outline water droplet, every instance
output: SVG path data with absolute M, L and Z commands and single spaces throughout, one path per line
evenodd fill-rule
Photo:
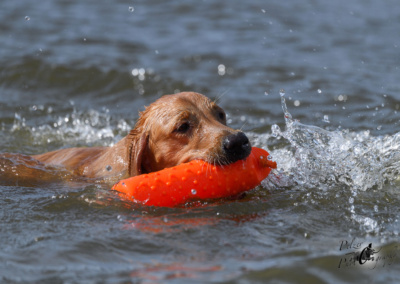
M 323 92 L 321 91 L 323 90 L 319 89 L 316 91 L 320 94 Z
M 266 96 L 268 96 L 269 94 L 266 90 L 264 94 Z
M 191 192 L 194 196 L 195 195 L 197 194 L 197 191 L 194 189 L 192 189 Z
M 29 16 L 25 16 L 25 20 L 28 21 L 30 20 L 30 17 Z
M 218 74 L 221 76 L 225 75 L 226 69 L 225 65 L 221 64 L 219 65 L 218 66 Z
M 106 168 L 107 171 L 111 171 L 112 169 L 113 168 L 109 165 L 107 165 Z
M 349 198 L 349 203 L 352 204 L 354 203 L 354 198 L 352 197 Z
M 134 12 L 134 10 L 135 10 L 133 6 L 130 6 L 129 9 L 130 12 Z
M 280 128 L 277 124 L 273 124 L 271 127 L 272 136 L 275 137 L 276 137 L 280 136 L 281 132 Z
M 268 160 L 272 160 L 274 158 L 270 155 L 268 155 L 267 158 Z
M 374 205 L 374 211 L 377 212 L 378 212 L 378 206 L 376 205 Z
M 286 103 L 285 94 L 285 92 L 282 88 L 279 92 L 279 93 L 281 97 L 281 103 L 282 109 L 284 113 L 285 123 L 286 121 L 287 126 L 292 124 L 293 122 L 291 114 L 288 111 Z
M 294 102 L 294 106 L 298 107 L 299 105 L 300 107 L 300 101 L 299 100 L 295 100 Z
M 382 125 L 378 125 L 380 126 L 376 126 L 378 127 L 375 129 L 380 130 L 382 129 Z
M 324 115 L 323 120 L 324 122 L 329 123 L 330 123 L 329 118 L 329 116 L 328 115 Z

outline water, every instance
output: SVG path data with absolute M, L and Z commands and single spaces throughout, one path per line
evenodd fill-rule
M 247 132 L 253 144 L 269 150 L 278 167 L 262 185 L 241 200 L 227 200 L 183 208 L 151 208 L 122 201 L 103 184 L 72 181 L 62 169 L 41 167 L 41 178 L 37 183 L 27 184 L 21 179 L 14 185 L 5 177 L 0 181 L 0 283 L 129 282 L 158 283 L 217 282 L 221 283 L 310 282 L 336 283 L 351 282 L 397 283 L 399 277 L 399 153 L 399 50 L 400 8 L 396 1 L 291 1 L 231 1 L 227 4 L 210 1 L 86 1 L 78 3 L 46 0 L 37 5 L 29 0 L 0 2 L 0 152 L 35 154 L 67 147 L 113 145 L 133 128 L 139 111 L 163 94 L 187 90 L 197 91 L 216 99 L 227 112 L 228 123 Z M 356 266 L 349 253 L 365 247 L 370 243 L 381 251 L 374 262 Z
M 371 136 L 367 130 L 361 133 L 345 131 L 328 131 L 315 126 L 305 125 L 293 119 L 286 105 L 285 94 L 281 92 L 281 102 L 286 124 L 286 130 L 282 132 L 277 124 L 271 126 L 272 135 L 278 139 L 284 138 L 290 143 L 290 147 L 277 151 L 281 161 L 288 160 L 280 166 L 289 173 L 282 175 L 294 175 L 290 181 L 303 187 L 322 187 L 326 189 L 340 185 L 349 187 L 350 189 L 364 191 L 375 188 L 381 191 L 386 183 L 395 183 L 398 179 L 400 165 L 399 161 L 400 133 L 392 135 L 376 137 Z

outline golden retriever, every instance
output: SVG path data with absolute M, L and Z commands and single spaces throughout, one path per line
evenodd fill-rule
M 196 159 L 201 159 L 213 164 L 224 165 L 246 158 L 251 153 L 251 145 L 246 135 L 241 131 L 232 129 L 226 125 L 226 116 L 224 111 L 213 101 L 201 94 L 193 92 L 183 92 L 175 94 L 163 96 L 150 105 L 142 112 L 133 130 L 125 137 L 113 146 L 108 147 L 71 148 L 58 150 L 21 159 L 32 166 L 15 168 L 16 174 L 24 177 L 41 178 L 31 169 L 38 165 L 43 165 L 47 167 L 61 167 L 76 176 L 98 179 L 108 179 L 114 177 L 118 179 L 156 171 Z M 22 157 L 15 154 L 1 154 L 0 160 L 13 159 L 19 159 Z M 17 171 L 24 171 L 22 174 Z

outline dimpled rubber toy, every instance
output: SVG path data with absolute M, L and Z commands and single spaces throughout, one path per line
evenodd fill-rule
M 121 197 L 128 200 L 150 206 L 173 207 L 194 199 L 198 200 L 205 199 L 213 199 L 234 196 L 238 194 L 252 189 L 261 183 L 269 174 L 272 168 L 276 168 L 276 162 L 270 161 L 268 152 L 260 148 L 253 147 L 251 153 L 247 158 L 228 165 L 219 166 L 213 165 L 201 160 L 196 160 L 173 167 L 164 169 L 160 171 L 128 178 L 120 181 L 113 186 L 112 190 L 118 191 Z

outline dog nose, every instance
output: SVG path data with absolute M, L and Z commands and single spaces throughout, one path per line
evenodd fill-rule
M 223 142 L 223 149 L 225 153 L 225 159 L 226 157 L 228 163 L 232 163 L 246 158 L 250 153 L 251 151 L 251 145 L 247 136 L 242 132 L 238 132 L 233 134 L 226 136 Z

